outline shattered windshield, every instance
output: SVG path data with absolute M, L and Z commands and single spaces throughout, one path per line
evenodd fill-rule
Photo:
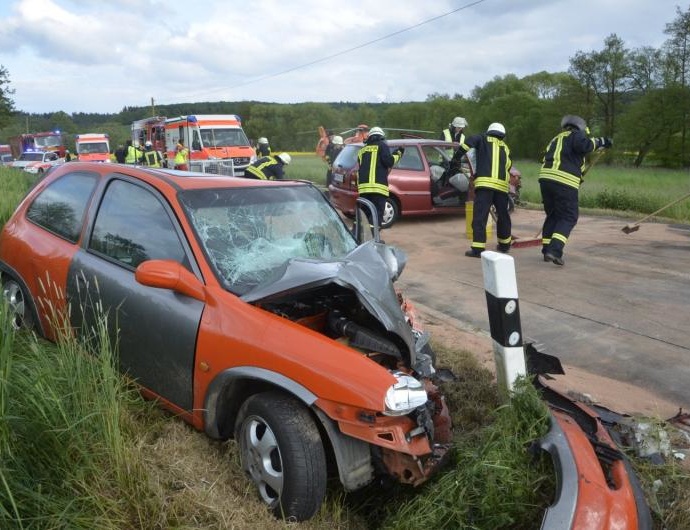
M 206 190 L 189 190 L 181 193 L 181 201 L 216 274 L 228 290 L 240 295 L 267 281 L 290 259 L 299 258 L 321 261 L 339 260 L 356 248 L 356 242 L 336 212 L 315 187 L 301 186 L 234 188 Z

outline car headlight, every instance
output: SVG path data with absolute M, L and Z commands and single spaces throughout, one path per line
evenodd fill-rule
M 384 414 L 388 416 L 399 416 L 409 414 L 417 408 L 424 405 L 428 399 L 427 394 L 421 382 L 413 377 L 401 372 L 392 372 L 398 381 L 387 390 L 385 398 L 385 409 Z

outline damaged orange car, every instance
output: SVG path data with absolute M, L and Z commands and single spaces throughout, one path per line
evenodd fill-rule
M 145 394 L 214 439 L 236 438 L 243 466 L 264 501 L 276 515 L 303 521 L 315 514 L 322 503 L 330 470 L 348 491 L 363 487 L 381 473 L 413 486 L 423 483 L 443 461 L 452 438 L 448 409 L 436 386 L 430 337 L 417 326 L 409 305 L 392 286 L 406 265 L 403 252 L 376 240 L 359 243 L 320 191 L 308 182 L 255 180 L 87 162 L 54 167 L 26 196 L 0 234 L 0 267 L 4 297 L 10 302 L 15 326 L 30 327 L 51 340 L 56 337 L 54 313 L 68 315 L 72 329 L 89 330 L 104 308 L 121 371 L 137 381 Z

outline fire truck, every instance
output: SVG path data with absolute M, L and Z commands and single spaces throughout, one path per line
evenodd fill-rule
M 110 156 L 109 135 L 101 133 L 88 133 L 86 134 L 79 134 L 75 136 L 76 155 L 79 161 L 111 162 Z
M 18 135 L 9 139 L 12 153 L 15 159 L 25 152 L 38 151 L 49 152 L 53 151 L 57 152 L 60 158 L 64 157 L 66 148 L 64 135 L 59 131 L 50 131 L 52 132 L 29 133 Z
M 134 121 L 131 126 L 131 138 L 134 145 L 144 147 L 146 142 L 150 141 L 154 149 L 162 154 L 166 152 L 165 139 L 165 125 L 166 117 L 162 116 L 156 116 Z M 174 145 L 171 147 L 174 149 Z

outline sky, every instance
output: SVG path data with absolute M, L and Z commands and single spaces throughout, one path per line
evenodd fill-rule
M 472 90 L 498 76 L 567 71 L 574 54 L 602 50 L 605 38 L 615 32 L 630 50 L 646 46 L 659 48 L 668 38 L 663 29 L 676 18 L 676 7 L 687 11 L 687 1 L 653 0 L 338 0 L 0 0 L 0 63 L 8 72 L 16 110 L 33 113 L 63 112 L 118 113 L 123 107 L 207 101 L 320 102 L 380 102 L 423 101 L 431 94 L 470 95 Z

